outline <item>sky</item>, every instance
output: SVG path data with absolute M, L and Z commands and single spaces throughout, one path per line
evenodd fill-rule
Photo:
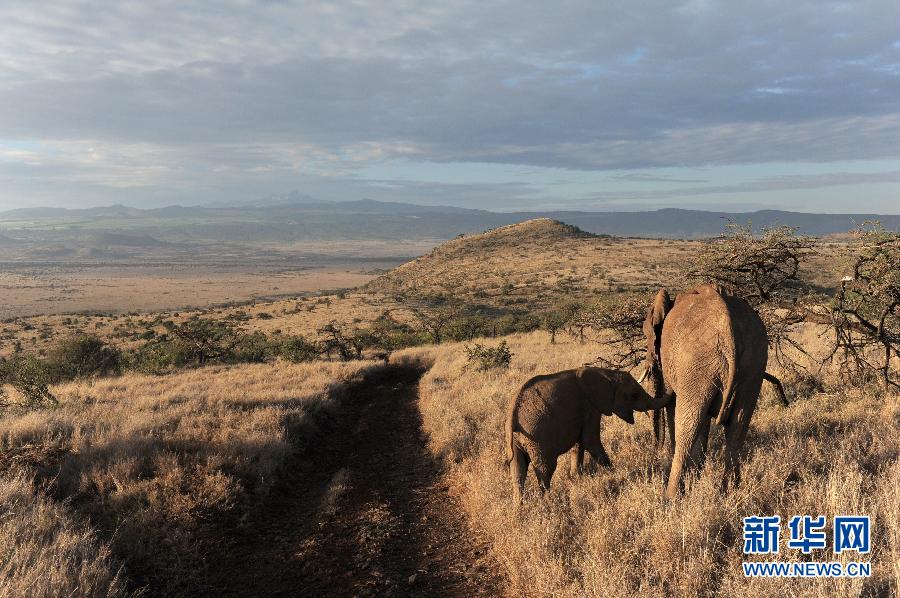
M 40 206 L 85 207 L 118 203 L 139 207 L 251 201 L 293 192 L 324 200 L 375 199 L 512 211 L 542 209 L 639 210 L 674 207 L 738 211 L 775 208 L 812 212 L 900 213 L 900 1 L 884 0 L 863 2 L 666 0 L 582 1 L 400 1 L 306 2 L 255 0 L 102 2 L 6 0 L 0 4 L 0 209 Z

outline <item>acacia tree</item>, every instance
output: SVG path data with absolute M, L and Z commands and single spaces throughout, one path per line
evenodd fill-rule
M 193 360 L 199 365 L 204 365 L 207 361 L 221 359 L 230 355 L 241 339 L 240 332 L 225 322 L 213 319 L 195 316 L 179 324 L 167 323 L 166 327 L 182 345 Z
M 354 359 L 360 359 L 367 342 L 366 334 L 359 330 L 354 330 L 348 333 L 341 329 L 335 320 L 316 330 L 320 337 L 321 352 L 330 357 L 335 350 L 342 361 L 348 361 Z
M 712 282 L 721 286 L 729 292 L 742 297 L 755 306 L 778 303 L 795 298 L 802 289 L 798 277 L 800 266 L 803 260 L 815 246 L 815 240 L 807 236 L 797 236 L 795 227 L 781 226 L 761 229 L 760 234 L 754 234 L 751 225 L 742 226 L 730 221 L 726 226 L 726 231 L 716 239 L 706 244 L 698 256 L 685 272 L 685 276 L 688 281 Z
M 444 337 L 446 330 L 454 319 L 462 313 L 462 306 L 456 303 L 450 302 L 444 302 L 436 305 L 423 305 L 412 309 L 414 315 L 422 329 L 434 344 L 440 344 Z
M 574 336 L 578 336 L 582 340 L 584 340 L 584 329 L 586 325 L 580 316 L 585 309 L 585 305 L 581 302 L 574 300 L 568 300 L 559 303 L 541 314 L 540 321 L 541 327 L 551 334 L 551 344 L 556 344 L 556 334 L 562 330 L 566 330 Z
M 706 283 L 717 284 L 726 291 L 747 300 L 758 311 L 766 326 L 770 347 L 781 366 L 796 373 L 808 369 L 791 355 L 791 349 L 808 357 L 809 353 L 792 337 L 795 327 L 807 317 L 811 304 L 816 302 L 798 278 L 801 264 L 814 248 L 817 241 L 811 237 L 798 235 L 795 227 L 780 226 L 763 229 L 756 235 L 749 224 L 744 227 L 731 221 L 721 236 L 705 245 L 697 257 L 686 269 L 684 277 L 689 284 Z
M 549 309 L 541 315 L 541 326 L 550 334 L 551 344 L 556 344 L 556 334 L 565 327 L 569 320 L 569 315 L 558 309 Z
M 831 318 L 835 335 L 833 349 L 826 361 L 839 360 L 841 374 L 847 379 L 859 379 L 872 372 L 878 373 L 885 390 L 892 386 L 900 388 L 897 372 L 892 369 L 892 357 L 900 355 L 900 233 L 887 231 L 879 223 L 867 223 L 857 231 L 858 241 L 852 274 L 844 278 L 832 306 Z
M 120 350 L 110 345 L 95 335 L 80 334 L 64 340 L 51 351 L 49 357 L 49 368 L 56 381 L 79 378 L 86 378 L 98 376 L 117 375 L 122 371 L 122 354 Z
M 609 356 L 599 356 L 597 362 L 604 366 L 619 369 L 630 369 L 636 366 L 643 360 L 646 344 L 642 326 L 651 297 L 648 293 L 615 294 L 606 298 L 589 308 L 585 308 L 576 314 L 573 326 L 583 329 L 589 328 L 600 335 L 600 342 L 609 348 L 611 352 Z

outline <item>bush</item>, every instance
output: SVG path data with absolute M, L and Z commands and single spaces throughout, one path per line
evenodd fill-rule
M 742 227 L 733 222 L 728 224 L 728 230 L 716 240 L 708 243 L 685 272 L 686 281 L 693 283 L 715 283 L 731 293 L 746 299 L 758 312 L 767 327 L 770 347 L 776 360 L 783 368 L 796 373 L 807 368 L 791 355 L 794 351 L 810 356 L 793 338 L 794 329 L 807 315 L 809 303 L 818 303 L 798 277 L 802 262 L 816 248 L 816 241 L 810 237 L 798 236 L 795 228 L 784 226 L 763 229 L 756 235 L 750 226 Z
M 491 348 L 476 342 L 473 346 L 466 346 L 465 349 L 467 356 L 467 366 L 475 365 L 478 371 L 484 371 L 497 368 L 509 368 L 513 355 L 508 346 L 507 342 L 504 340 L 497 347 Z
M 209 361 L 228 361 L 241 339 L 240 332 L 227 322 L 195 316 L 180 324 L 168 326 L 169 330 L 176 338 L 180 346 L 179 351 L 187 354 L 193 362 L 199 365 L 203 365 Z
M 451 322 L 448 331 L 447 336 L 450 340 L 459 341 L 470 341 L 474 338 L 480 336 L 489 336 L 492 329 L 488 318 L 480 314 L 460 316 Z
M 652 300 L 648 295 L 641 293 L 619 293 L 605 298 L 590 308 L 579 313 L 574 326 L 581 328 L 589 328 L 602 335 L 603 342 L 610 350 L 607 356 L 598 356 L 597 362 L 606 367 L 617 369 L 631 369 L 643 360 L 646 342 L 642 329 L 647 307 Z
M 355 329 L 350 332 L 346 332 L 334 321 L 316 330 L 321 337 L 320 344 L 322 348 L 321 352 L 330 358 L 335 351 L 342 362 L 361 358 L 363 349 L 370 344 L 370 337 L 367 332 Z
M 261 332 L 241 335 L 228 356 L 229 361 L 240 363 L 262 363 L 267 361 L 278 353 L 278 346 L 273 344 L 267 336 Z
M 285 338 L 278 344 L 278 355 L 284 359 L 293 363 L 298 363 L 312 361 L 319 357 L 319 348 L 313 343 L 307 340 L 303 336 L 298 335 Z
M 79 335 L 60 342 L 50 353 L 47 365 L 51 377 L 55 382 L 59 381 L 100 376 L 117 375 L 122 372 L 122 352 L 94 335 Z
M 800 289 L 798 273 L 802 262 L 815 246 L 815 240 L 809 237 L 796 235 L 796 228 L 786 226 L 763 228 L 759 234 L 755 234 L 750 226 L 741 226 L 731 221 L 727 226 L 727 231 L 717 239 L 707 244 L 684 274 L 688 281 L 719 284 L 730 292 L 744 298 L 754 306 L 795 297 Z
M 492 336 L 501 336 L 518 333 L 526 333 L 537 329 L 542 325 L 539 316 L 529 312 L 524 313 L 516 313 L 504 315 L 494 321 Z
M 167 339 L 163 338 L 145 344 L 130 355 L 129 368 L 144 373 L 158 375 L 168 373 L 177 367 L 185 364 L 190 360 L 190 356 L 180 344 Z
M 0 384 L 9 384 L 21 394 L 23 401 L 15 406 L 25 410 L 30 410 L 57 405 L 58 401 L 55 396 L 50 392 L 48 387 L 51 382 L 51 376 L 47 365 L 39 359 L 31 355 L 22 355 L 0 363 Z M 5 410 L 13 405 L 4 389 L 0 386 L 0 410 Z
M 372 345 L 387 351 L 393 351 L 408 347 L 421 345 L 429 342 L 424 334 L 416 331 L 410 325 L 397 321 L 389 312 L 385 311 L 375 320 L 367 331 Z

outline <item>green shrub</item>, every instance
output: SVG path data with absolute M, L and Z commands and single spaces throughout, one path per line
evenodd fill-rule
M 262 332 L 255 332 L 255 333 L 240 335 L 228 356 L 228 360 L 239 363 L 262 363 L 267 361 L 273 357 L 278 351 L 278 347 L 273 345 L 269 338 Z
M 471 341 L 473 338 L 481 336 L 490 336 L 492 331 L 491 321 L 485 316 L 480 314 L 473 314 L 460 316 L 451 321 L 447 335 L 449 339 L 457 341 Z
M 128 361 L 129 368 L 139 372 L 158 375 L 168 373 L 177 367 L 186 364 L 190 359 L 190 355 L 181 344 L 165 338 L 161 338 L 143 345 L 131 354 Z
M 361 358 L 363 349 L 371 345 L 370 338 L 367 332 L 356 329 L 346 333 L 335 320 L 317 330 L 320 337 L 321 353 L 327 355 L 330 359 L 335 352 L 341 361 L 347 361 Z
M 368 335 L 368 341 L 370 345 L 388 351 L 393 351 L 408 347 L 426 344 L 429 339 L 422 333 L 417 331 L 410 325 L 400 322 L 393 318 L 389 312 L 384 311 L 372 324 L 367 331 Z
M 320 351 L 316 344 L 309 341 L 299 335 L 284 338 L 278 345 L 278 355 L 284 359 L 291 362 L 296 363 L 312 361 L 318 358 Z
M 224 321 L 195 316 L 180 324 L 167 326 L 179 345 L 179 351 L 187 353 L 195 364 L 203 365 L 210 361 L 217 362 L 227 361 L 232 357 L 235 348 L 241 340 L 240 332 L 232 325 Z
M 504 340 L 496 347 L 491 348 L 476 342 L 473 346 L 466 346 L 465 349 L 468 358 L 467 367 L 474 365 L 478 371 L 484 371 L 497 368 L 509 368 L 513 355 L 508 346 L 507 342 Z
M 22 402 L 14 406 L 24 410 L 31 410 L 56 405 L 58 402 L 55 396 L 50 392 L 48 387 L 51 382 L 51 375 L 46 363 L 32 355 L 21 355 L 7 361 L 0 362 L 0 411 L 13 406 L 2 384 L 9 384 L 21 394 Z
M 95 335 L 79 335 L 64 340 L 51 350 L 48 358 L 47 367 L 53 381 L 59 381 L 100 376 L 117 375 L 121 373 L 123 362 L 122 354 L 120 350 L 110 345 Z

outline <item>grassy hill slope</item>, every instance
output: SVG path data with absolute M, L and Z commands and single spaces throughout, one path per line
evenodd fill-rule
M 392 294 L 423 296 L 445 295 L 465 300 L 501 306 L 533 301 L 545 303 L 564 293 L 574 297 L 658 284 L 674 275 L 679 256 L 696 244 L 688 241 L 620 239 L 588 233 L 574 226 L 546 218 L 539 218 L 455 239 L 439 246 L 426 255 L 396 268 L 368 285 L 369 290 Z

